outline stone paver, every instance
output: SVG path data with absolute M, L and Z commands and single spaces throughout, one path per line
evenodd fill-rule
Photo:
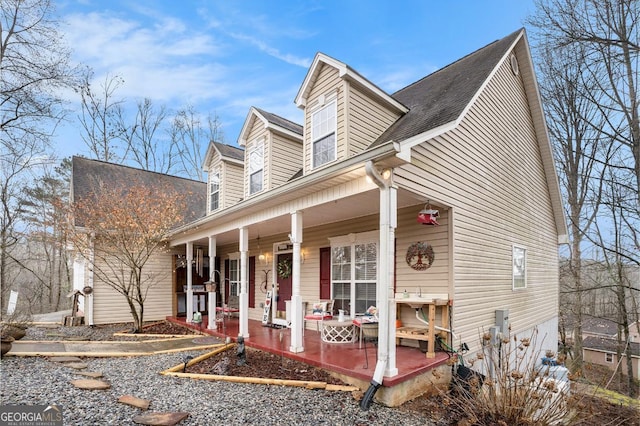
M 82 360 L 81 358 L 72 356 L 53 356 L 55 357 L 50 357 L 49 360 L 53 362 L 68 363 L 77 362 L 81 362 Z
M 99 372 L 77 372 L 78 375 L 81 375 L 86 377 L 95 378 L 99 378 L 103 376 L 103 373 Z
M 88 368 L 88 364 L 80 362 L 72 362 L 68 363 L 65 363 L 64 365 L 70 368 L 77 369 L 75 370 L 80 370 Z
M 70 383 L 77 388 L 81 389 L 90 390 L 105 390 L 110 388 L 111 386 L 110 384 L 100 380 L 90 379 L 77 379 L 70 382 Z
M 172 426 L 176 425 L 189 416 L 189 413 L 185 412 L 156 412 L 152 413 L 146 413 L 138 415 L 133 418 L 134 423 L 145 425 L 152 426 Z
M 148 410 L 150 403 L 150 401 L 146 400 L 130 395 L 123 395 L 118 398 L 118 402 L 129 405 L 139 408 L 143 410 Z

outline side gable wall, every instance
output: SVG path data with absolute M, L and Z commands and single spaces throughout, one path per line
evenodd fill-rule
M 217 152 L 212 157 L 211 161 L 208 168 L 209 173 L 209 177 L 216 172 L 220 172 L 220 209 L 227 208 L 239 202 L 243 197 L 244 186 L 243 183 L 243 167 L 234 163 L 223 161 Z M 210 212 L 210 189 L 208 185 L 207 190 L 207 212 Z
M 397 182 L 453 207 L 454 259 L 454 325 L 457 333 L 463 335 L 470 344 L 478 342 L 477 335 L 495 324 L 495 309 L 509 309 L 512 334 L 527 330 L 537 324 L 554 320 L 557 314 L 558 298 L 558 239 L 545 174 L 521 77 L 513 75 L 507 60 L 455 130 L 413 148 L 412 163 L 395 170 Z M 512 244 L 523 246 L 527 249 L 527 289 L 512 290 Z M 546 344 L 554 345 L 554 336 L 546 336 Z

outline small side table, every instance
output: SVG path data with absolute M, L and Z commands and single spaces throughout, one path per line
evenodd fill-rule
M 324 342 L 329 343 L 352 343 L 354 340 L 354 326 L 352 321 L 350 318 L 349 321 L 342 321 L 334 320 L 322 321 L 321 337 Z

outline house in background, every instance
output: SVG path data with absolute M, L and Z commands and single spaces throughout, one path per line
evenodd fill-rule
M 558 244 L 566 242 L 566 230 L 556 174 L 525 30 L 519 30 L 478 50 L 390 95 L 345 63 L 318 52 L 294 100 L 305 116 L 301 125 L 254 107 L 249 112 L 237 142 L 244 150 L 212 142 L 203 166 L 208 173 L 206 214 L 180 227 L 169 237 L 173 258 L 159 259 L 169 277 L 155 286 L 153 304 L 145 313 L 147 320 L 182 314 L 190 321 L 194 312 L 237 296 L 240 334 L 250 341 L 248 321 L 263 321 L 290 327 L 290 352 L 304 353 L 303 329 L 318 326 L 304 321 L 305 307 L 321 300 L 333 300 L 333 309 L 353 318 L 376 306 L 378 313 L 378 357 L 373 382 L 397 375 L 396 345 L 419 345 L 395 325 L 398 318 L 406 328 L 437 324 L 453 346 L 465 341 L 473 352 L 480 347 L 480 334 L 496 326 L 499 333 L 525 335 L 536 329 L 544 336 L 544 349 L 556 350 L 558 323 Z M 94 316 L 94 322 L 129 321 L 125 303 L 120 308 L 111 304 L 109 317 Z M 97 313 L 111 296 L 94 280 L 95 293 L 88 299 Z M 217 292 L 205 293 L 196 281 L 195 263 L 206 278 L 221 284 Z M 178 284 L 176 274 L 183 265 L 186 284 Z M 434 354 L 432 335 L 428 353 Z

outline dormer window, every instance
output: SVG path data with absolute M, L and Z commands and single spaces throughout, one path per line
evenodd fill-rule
M 210 211 L 216 211 L 220 206 L 220 176 L 219 172 L 214 172 L 210 174 L 210 180 L 209 184 L 210 192 Z
M 336 158 L 336 101 L 333 101 L 312 114 L 312 155 L 313 163 L 312 167 L 316 168 L 335 160 Z
M 250 151 L 249 156 L 249 194 L 253 194 L 262 191 L 263 187 L 264 150 L 263 144 L 261 141 Z

